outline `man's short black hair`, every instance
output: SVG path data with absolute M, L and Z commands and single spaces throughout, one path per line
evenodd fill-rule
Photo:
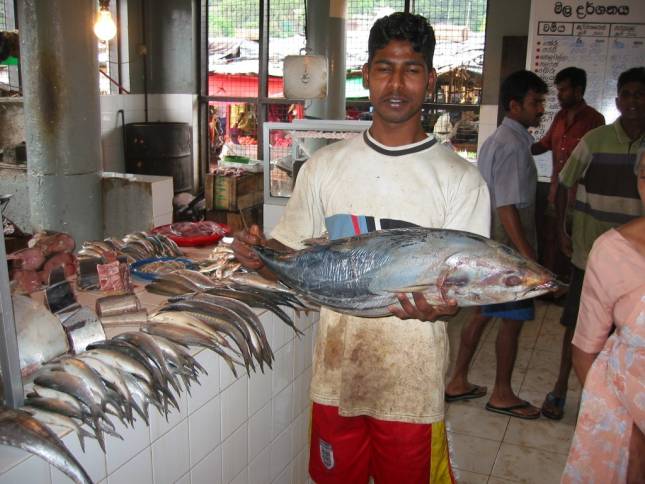
M 426 18 L 420 15 L 402 12 L 397 12 L 379 19 L 375 22 L 370 31 L 368 43 L 368 63 L 371 63 L 377 50 L 384 48 L 391 40 L 401 40 L 410 42 L 415 52 L 418 52 L 422 54 L 429 70 L 432 69 L 433 63 L 432 64 L 436 41 L 433 28 L 431 27 Z
M 618 79 L 617 86 L 617 92 L 619 93 L 624 85 L 631 82 L 638 82 L 645 85 L 645 67 L 635 67 L 625 71 L 620 74 Z
M 548 91 L 548 86 L 541 78 L 531 71 L 524 70 L 520 70 L 509 75 L 503 82 L 501 86 L 500 99 L 503 107 L 506 111 L 510 111 L 510 103 L 513 99 L 521 104 L 530 90 L 540 94 L 546 94 Z
M 559 71 L 556 75 L 554 81 L 556 85 L 560 83 L 568 80 L 572 88 L 581 87 L 582 89 L 582 94 L 584 94 L 586 87 L 587 79 L 586 72 L 582 69 L 575 67 L 568 67 Z

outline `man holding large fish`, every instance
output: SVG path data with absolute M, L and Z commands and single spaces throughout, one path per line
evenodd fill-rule
M 237 234 L 234 246 L 236 256 L 244 265 L 271 277 L 270 272 L 251 247 L 262 246 L 287 251 L 303 248 L 303 240 L 327 235 L 331 240 L 381 229 L 418 226 L 462 230 L 488 236 L 491 208 L 487 187 L 475 168 L 425 133 L 421 124 L 421 109 L 427 95 L 433 91 L 436 75 L 432 65 L 435 42 L 433 30 L 422 16 L 396 13 L 378 20 L 370 30 L 368 63 L 363 67 L 364 84 L 368 87 L 374 111 L 373 124 L 362 136 L 335 143 L 317 151 L 301 170 L 293 194 L 278 225 L 267 241 L 257 226 Z M 448 362 L 448 341 L 445 323 L 438 318 L 456 313 L 457 305 L 441 288 L 437 306 L 432 304 L 411 286 L 412 297 L 398 293 L 398 303 L 390 306 L 391 317 L 365 318 L 322 307 L 314 357 L 311 391 L 313 401 L 310 464 L 310 474 L 316 483 L 367 483 L 370 475 L 378 482 L 454 482 L 449 462 L 444 424 L 444 380 Z

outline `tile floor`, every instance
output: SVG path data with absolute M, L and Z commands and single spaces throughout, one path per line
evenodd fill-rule
M 560 421 L 553 421 L 542 417 L 536 420 L 522 420 L 492 413 L 484 409 L 487 398 L 451 403 L 447 409 L 447 426 L 453 464 L 458 482 L 462 484 L 501 484 L 513 482 L 549 484 L 559 483 L 573 433 L 580 395 L 580 386 L 572 371 L 564 418 Z M 546 393 L 551 389 L 558 371 L 563 328 L 559 324 L 561 308 L 555 305 L 537 301 L 535 321 L 526 323 L 520 337 L 518 355 L 512 379 L 513 388 L 519 396 L 540 407 Z M 471 382 L 488 386 L 489 393 L 493 386 L 495 374 L 495 338 L 497 334 L 497 320 L 492 320 L 486 329 L 472 363 L 469 377 Z M 464 310 L 449 325 L 452 362 L 456 356 L 461 328 L 469 319 L 473 312 Z

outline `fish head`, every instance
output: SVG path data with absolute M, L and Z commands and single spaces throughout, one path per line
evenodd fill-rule
M 527 299 L 558 290 L 562 285 L 552 272 L 535 262 L 521 255 L 512 249 L 499 244 L 491 257 L 479 258 L 476 264 L 479 275 L 477 287 L 473 288 L 479 295 L 483 303 L 491 304 Z

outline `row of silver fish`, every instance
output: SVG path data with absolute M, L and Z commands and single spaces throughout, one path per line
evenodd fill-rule
M 123 237 L 123 239 L 107 238 L 102 241 L 88 241 L 84 242 L 78 252 L 79 256 L 98 258 L 102 258 L 107 253 L 117 253 L 117 255 L 125 255 L 134 260 L 139 260 L 154 257 L 173 257 L 182 256 L 183 254 L 175 242 L 161 234 L 150 234 L 146 232 L 134 232 Z
M 172 297 L 183 296 L 198 293 L 205 293 L 239 301 L 253 308 L 265 309 L 273 313 L 298 334 L 302 334 L 296 327 L 293 320 L 281 306 L 290 308 L 298 312 L 312 310 L 312 306 L 303 302 L 289 289 L 282 285 L 268 281 L 255 274 L 250 274 L 239 272 L 232 274 L 225 280 L 214 279 L 197 271 L 185 269 L 162 275 L 152 283 L 146 286 L 146 290 L 152 293 Z
M 213 341 L 220 345 L 219 351 L 236 375 L 234 364 L 236 356 L 241 356 L 248 375 L 255 368 L 254 359 L 263 372 L 265 363 L 270 368 L 274 357 L 262 324 L 254 310 L 244 302 L 233 298 L 219 296 L 207 293 L 193 293 L 187 295 L 171 298 L 169 302 L 150 318 L 152 322 L 164 322 L 172 324 L 187 324 L 192 328 L 196 328 L 209 336 Z M 228 349 L 232 352 L 233 356 L 227 353 Z M 180 313 L 179 320 L 176 313 Z
M 44 365 L 34 377 L 33 389 L 27 396 L 22 409 L 0 414 L 0 442 L 20 448 L 40 456 L 81 484 L 91 482 L 87 474 L 49 427 L 68 429 L 76 433 L 83 451 L 86 438 L 95 438 L 105 452 L 105 433 L 121 439 L 112 420 L 116 418 L 125 424 L 134 425 L 136 414 L 149 424 L 149 406 L 153 405 L 167 419 L 171 406 L 179 409 L 177 397 L 182 390 L 190 391 L 192 382 L 199 383 L 198 376 L 207 372 L 187 351 L 187 344 L 212 348 L 208 342 L 190 338 L 190 333 L 181 327 L 173 332 L 165 332 L 163 336 L 149 332 L 134 331 L 123 333 L 111 339 L 92 344 L 87 350 L 74 356 L 61 357 Z M 15 433 L 23 427 L 36 430 Z

